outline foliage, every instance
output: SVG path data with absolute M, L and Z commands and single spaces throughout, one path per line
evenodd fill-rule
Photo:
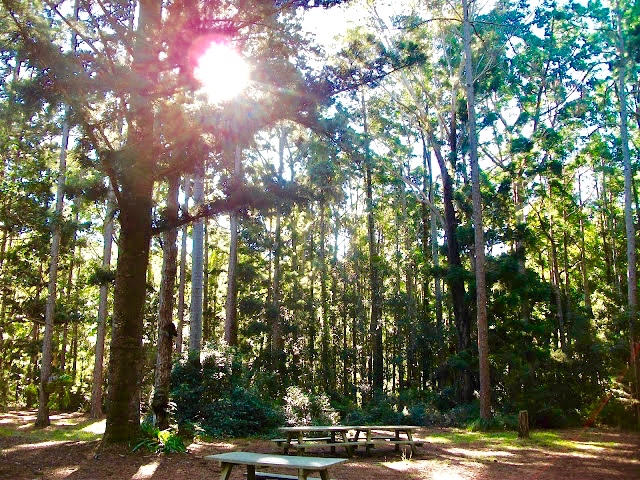
M 152 425 L 150 421 L 143 421 L 141 425 L 142 428 L 143 438 L 139 440 L 133 448 L 132 452 L 142 449 L 156 453 L 182 453 L 186 452 L 186 447 L 182 439 L 175 432 L 170 429 L 164 430 L 160 430 Z
M 190 358 L 176 364 L 172 372 L 171 397 L 176 405 L 176 418 L 179 428 L 202 433 L 212 436 L 240 436 L 265 434 L 282 422 L 280 411 L 267 401 L 250 385 L 248 373 L 243 370 L 238 356 L 230 348 L 210 349 L 203 352 L 200 363 Z
M 284 414 L 287 425 L 333 425 L 339 423 L 339 414 L 331 407 L 329 399 L 326 395 L 320 394 L 310 394 L 305 392 L 301 387 L 291 386 L 286 389 L 286 394 L 284 398 Z

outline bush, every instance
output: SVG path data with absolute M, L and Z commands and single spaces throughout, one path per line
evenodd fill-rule
M 249 384 L 248 377 L 243 370 L 238 356 L 230 349 L 204 350 L 201 362 L 190 359 L 181 362 L 174 367 L 172 374 L 171 398 L 176 404 L 175 417 L 181 432 L 191 432 L 195 435 L 203 433 L 213 436 L 241 436 L 265 434 L 282 423 L 282 414 L 270 402 L 263 399 Z
M 284 400 L 284 410 L 285 420 L 288 425 L 332 425 L 339 422 L 339 415 L 337 411 L 332 408 L 328 396 L 321 394 L 317 395 L 305 393 L 301 388 L 293 386 L 287 388 L 287 392 Z
M 132 453 L 140 449 L 158 453 L 184 453 L 186 448 L 181 438 L 175 432 L 170 429 L 164 430 L 160 430 L 149 422 L 144 421 L 141 425 L 143 436 L 132 449 Z
M 264 401 L 254 392 L 237 386 L 227 398 L 220 398 L 208 405 L 202 406 L 202 418 L 200 422 L 200 426 L 206 434 L 217 437 L 224 436 L 247 436 L 264 434 L 272 430 L 281 424 L 282 418 L 280 412 Z

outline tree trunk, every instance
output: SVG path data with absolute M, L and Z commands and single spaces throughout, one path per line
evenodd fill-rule
M 638 374 L 638 365 L 635 332 L 638 306 L 637 291 L 637 267 L 636 236 L 632 206 L 632 192 L 633 174 L 629 146 L 626 89 L 625 85 L 626 75 L 626 56 L 624 38 L 622 30 L 622 14 L 619 0 L 617 0 L 616 5 L 619 61 L 618 70 L 618 87 L 621 145 L 622 149 L 624 168 L 625 227 L 627 247 L 627 304 L 629 324 L 630 358 L 630 367 L 632 378 L 632 391 L 636 401 L 640 401 L 640 389 Z M 640 402 L 636 406 L 636 424 L 640 426 Z
M 176 328 L 172 321 L 173 315 L 175 285 L 177 269 L 177 240 L 178 232 L 177 228 L 171 228 L 163 233 L 163 261 L 161 282 L 159 296 L 157 352 L 152 408 L 154 413 L 156 426 L 161 430 L 169 429 L 169 399 L 170 379 L 172 360 L 172 349 Z M 166 219 L 169 224 L 175 224 L 178 218 L 178 198 L 180 179 L 175 175 L 169 178 L 169 186 L 167 196 Z
M 475 106 L 475 98 L 471 44 L 471 32 L 470 9 L 468 0 L 462 0 L 466 90 L 468 117 L 468 129 L 469 149 L 472 177 L 472 195 L 473 209 L 476 292 L 476 301 L 477 319 L 480 392 L 480 415 L 483 420 L 488 421 L 491 415 L 491 401 L 488 330 L 486 280 L 485 267 L 485 251 L 483 227 L 479 169 Z
M 108 310 L 108 300 L 109 284 L 104 281 L 100 286 L 100 293 L 97 320 L 97 327 L 95 353 L 91 400 L 90 417 L 96 419 L 102 417 L 103 379 L 104 348 L 106 332 L 106 325 Z M 116 207 L 113 197 L 113 193 L 110 189 L 107 205 L 107 209 L 103 226 L 103 250 L 102 269 L 106 271 L 110 270 L 114 227 L 114 216 Z
M 187 269 L 187 231 L 188 227 L 185 223 L 181 230 L 180 265 L 178 296 L 178 322 L 176 340 L 176 352 L 179 356 L 182 354 L 184 322 L 185 302 L 186 275 Z M 191 193 L 191 180 L 186 173 L 183 180 L 184 201 L 182 206 L 183 212 L 188 212 L 189 204 L 189 200 Z
M 282 274 L 281 267 L 282 245 L 282 212 L 279 204 L 276 209 L 276 220 L 273 259 L 274 268 L 273 271 L 273 297 L 272 301 L 274 316 L 271 328 L 272 346 L 271 356 L 273 364 L 273 369 L 277 372 L 284 378 L 285 372 L 285 362 L 283 326 L 282 324 L 283 320 L 281 309 L 281 280 Z M 278 180 L 283 181 L 284 160 L 288 131 L 287 127 L 282 127 L 280 131 L 278 153 L 279 157 L 278 170 Z
M 579 205 L 580 211 L 579 216 L 580 238 L 580 257 L 582 281 L 583 293 L 585 310 L 590 319 L 593 318 L 590 289 L 586 259 L 585 232 L 585 226 L 583 210 L 584 206 L 583 204 L 581 184 L 581 177 L 578 175 L 578 187 Z
M 237 346 L 238 342 L 237 296 L 237 284 L 238 240 L 239 233 L 238 216 L 238 212 L 232 212 L 230 216 L 230 243 L 229 260 L 227 276 L 228 276 L 227 295 L 225 309 L 226 314 L 225 325 L 225 342 L 230 346 Z M 242 154 L 241 146 L 236 145 L 234 167 L 234 177 L 238 182 L 242 177 L 242 166 L 241 162 Z
M 57 285 L 58 263 L 62 232 L 65 181 L 66 177 L 66 161 L 70 127 L 69 119 L 70 107 L 65 107 L 59 162 L 59 168 L 57 182 L 56 203 L 53 224 L 52 241 L 50 249 L 50 258 L 48 292 L 45 315 L 45 326 L 43 338 L 39 392 L 39 400 L 37 418 L 35 422 L 35 427 L 45 427 L 50 424 L 49 413 L 50 382 L 52 374 L 53 339 L 54 331 L 55 311 L 57 296 Z
M 202 346 L 203 321 L 203 277 L 204 261 L 203 257 L 204 253 L 204 218 L 199 218 L 193 223 L 192 232 L 192 254 L 191 289 L 190 317 L 189 338 L 189 356 L 195 359 L 199 359 Z M 204 203 L 204 165 L 196 170 L 194 178 L 194 192 L 193 196 L 195 208 L 197 208 Z
M 153 105 L 144 93 L 144 89 L 156 84 L 157 74 L 154 70 L 158 57 L 156 42 L 151 39 L 160 31 L 162 4 L 159 0 L 140 0 L 138 12 L 138 29 L 133 55 L 133 70 L 140 72 L 139 78 L 143 84 L 140 89 L 133 92 L 130 99 L 130 124 L 125 148 L 118 152 L 121 168 L 113 182 L 119 186 L 120 232 L 114 296 L 114 314 L 109 366 L 108 412 L 103 443 L 134 441 L 138 437 L 140 430 L 140 391 L 142 356 L 142 343 L 146 289 L 146 276 L 150 247 L 154 181 L 151 174 L 155 169 L 156 162 L 153 137 L 154 114 Z
M 451 298 L 457 336 L 457 349 L 459 356 L 468 353 L 471 342 L 470 334 L 471 320 L 469 310 L 465 299 L 466 295 L 463 274 L 463 270 L 459 244 L 457 237 L 458 220 L 454 208 L 454 201 L 453 180 L 446 165 L 438 145 L 430 134 L 429 141 L 440 167 L 443 185 L 443 200 L 445 215 L 445 234 L 447 250 L 448 271 L 447 282 Z M 473 385 L 469 367 L 465 367 L 456 373 L 458 386 L 457 390 L 458 400 L 465 404 L 473 399 Z
M 375 236 L 375 223 L 372 187 L 372 166 L 371 157 L 368 145 L 369 139 L 366 102 L 363 94 L 362 99 L 362 108 L 365 140 L 367 143 L 365 155 L 365 172 L 368 238 L 369 250 L 369 266 L 371 303 L 370 322 L 369 332 L 370 336 L 371 362 L 372 390 L 374 397 L 383 395 L 384 383 L 382 309 L 378 252 L 377 242 Z

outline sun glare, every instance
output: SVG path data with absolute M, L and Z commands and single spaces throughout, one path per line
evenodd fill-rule
M 206 94 L 211 102 L 221 102 L 230 100 L 239 94 L 249 83 L 249 68 L 242 56 L 229 45 L 213 42 L 198 60 L 194 72 L 194 77 L 202 83 L 201 91 Z

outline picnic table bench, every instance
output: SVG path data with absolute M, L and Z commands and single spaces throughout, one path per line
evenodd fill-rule
M 247 480 L 266 479 L 279 480 L 329 480 L 328 470 L 331 466 L 345 462 L 348 459 L 340 458 L 310 457 L 278 455 L 249 452 L 230 452 L 220 454 L 205 456 L 205 460 L 215 460 L 220 462 L 221 469 L 220 480 L 229 480 L 234 465 L 246 465 L 247 471 Z M 256 471 L 256 467 L 291 469 L 297 470 L 297 476 L 261 471 Z M 311 472 L 316 472 L 320 473 L 320 479 L 315 479 L 308 477 Z

